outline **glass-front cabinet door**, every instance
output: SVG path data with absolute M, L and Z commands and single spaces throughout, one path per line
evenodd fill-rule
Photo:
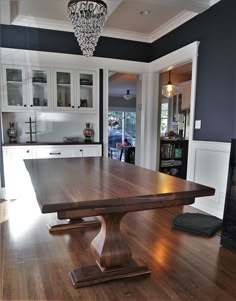
M 2 71 L 3 69 L 3 88 L 4 108 L 2 109 L 9 110 L 18 110 L 27 109 L 27 105 L 26 84 L 27 86 L 26 77 L 26 72 L 24 67 L 20 67 L 14 66 L 15 67 L 7 66 L 3 66 Z
M 73 83 L 73 71 L 65 69 L 60 69 L 62 70 L 54 70 L 54 86 L 55 90 L 54 95 L 54 101 L 56 109 L 66 111 L 71 111 L 75 110 L 74 100 Z
M 46 110 L 50 109 L 50 98 L 51 100 L 50 89 L 51 85 L 50 84 L 50 70 L 45 68 L 45 69 L 35 67 L 37 68 L 31 68 L 30 85 L 30 106 L 32 109 L 41 110 Z
M 77 89 L 77 108 L 76 108 L 78 112 L 95 112 L 95 107 L 96 99 L 95 101 L 96 93 L 95 95 L 96 87 L 96 81 L 97 79 L 96 72 L 90 71 L 79 71 L 77 74 L 77 85 L 76 83 Z

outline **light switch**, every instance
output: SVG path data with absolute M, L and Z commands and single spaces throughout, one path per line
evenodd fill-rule
M 201 129 L 201 120 L 195 120 L 195 129 Z

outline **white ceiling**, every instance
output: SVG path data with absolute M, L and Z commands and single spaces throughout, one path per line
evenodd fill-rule
M 151 42 L 170 31 L 200 13 L 204 11 L 220 0 L 104 0 L 108 6 L 108 17 L 102 35 L 120 38 L 125 38 L 140 41 Z M 11 24 L 35 27 L 52 29 L 68 31 L 72 31 L 72 27 L 67 18 L 67 5 L 70 0 L 0 0 L 0 19 L 1 23 Z M 141 10 L 150 10 L 150 15 L 140 15 Z

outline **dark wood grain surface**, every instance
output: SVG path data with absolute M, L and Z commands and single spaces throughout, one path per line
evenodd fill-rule
M 58 212 L 68 210 L 80 209 L 85 209 L 84 216 L 97 215 L 99 210 L 95 212 L 90 212 L 86 209 L 113 208 L 115 210 L 121 206 L 134 206 L 131 211 L 141 210 L 154 208 L 151 204 L 156 204 L 155 208 L 162 207 L 163 202 L 165 202 L 164 206 L 168 206 L 181 205 L 176 200 L 193 199 L 196 197 L 205 196 L 214 194 L 214 189 L 160 173 L 115 160 L 104 158 L 70 158 L 66 159 L 53 159 L 24 160 L 31 178 L 42 213 Z
M 84 266 L 93 264 L 94 260 L 90 252 L 90 242 L 97 234 L 100 229 L 94 228 L 83 230 L 76 229 L 60 233 L 60 235 L 48 235 L 47 223 L 54 222 L 55 214 L 42 214 L 35 200 L 24 198 L 12 201 L 0 202 L 0 300 L 27 300 L 70 301 L 74 300 L 83 301 L 197 301 L 236 301 L 236 253 L 220 246 L 220 236 L 216 234 L 212 237 L 198 236 L 190 233 L 172 229 L 171 225 L 175 214 L 185 212 L 199 212 L 188 206 L 167 208 L 129 213 L 125 216 L 121 225 L 122 232 L 135 258 L 142 258 L 152 271 L 152 275 L 113 281 L 93 286 L 76 289 L 72 287 L 67 274 L 76 266 Z M 136 238 L 139 232 L 139 239 Z

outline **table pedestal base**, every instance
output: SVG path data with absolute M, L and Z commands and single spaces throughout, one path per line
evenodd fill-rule
M 107 282 L 112 280 L 128 278 L 141 275 L 150 274 L 151 272 L 147 266 L 141 265 L 141 263 L 137 264 L 133 259 L 126 267 L 119 267 L 102 271 L 101 270 L 98 265 L 83 267 L 78 268 L 69 273 L 69 276 L 72 282 L 73 288 L 78 288 L 97 284 Z
M 87 218 L 70 219 L 66 222 L 62 223 L 58 223 L 51 225 L 52 224 L 48 224 L 48 228 L 50 233 L 55 232 L 71 229 L 77 228 L 92 227 L 97 227 L 101 225 L 100 221 L 95 217 L 85 217 Z

